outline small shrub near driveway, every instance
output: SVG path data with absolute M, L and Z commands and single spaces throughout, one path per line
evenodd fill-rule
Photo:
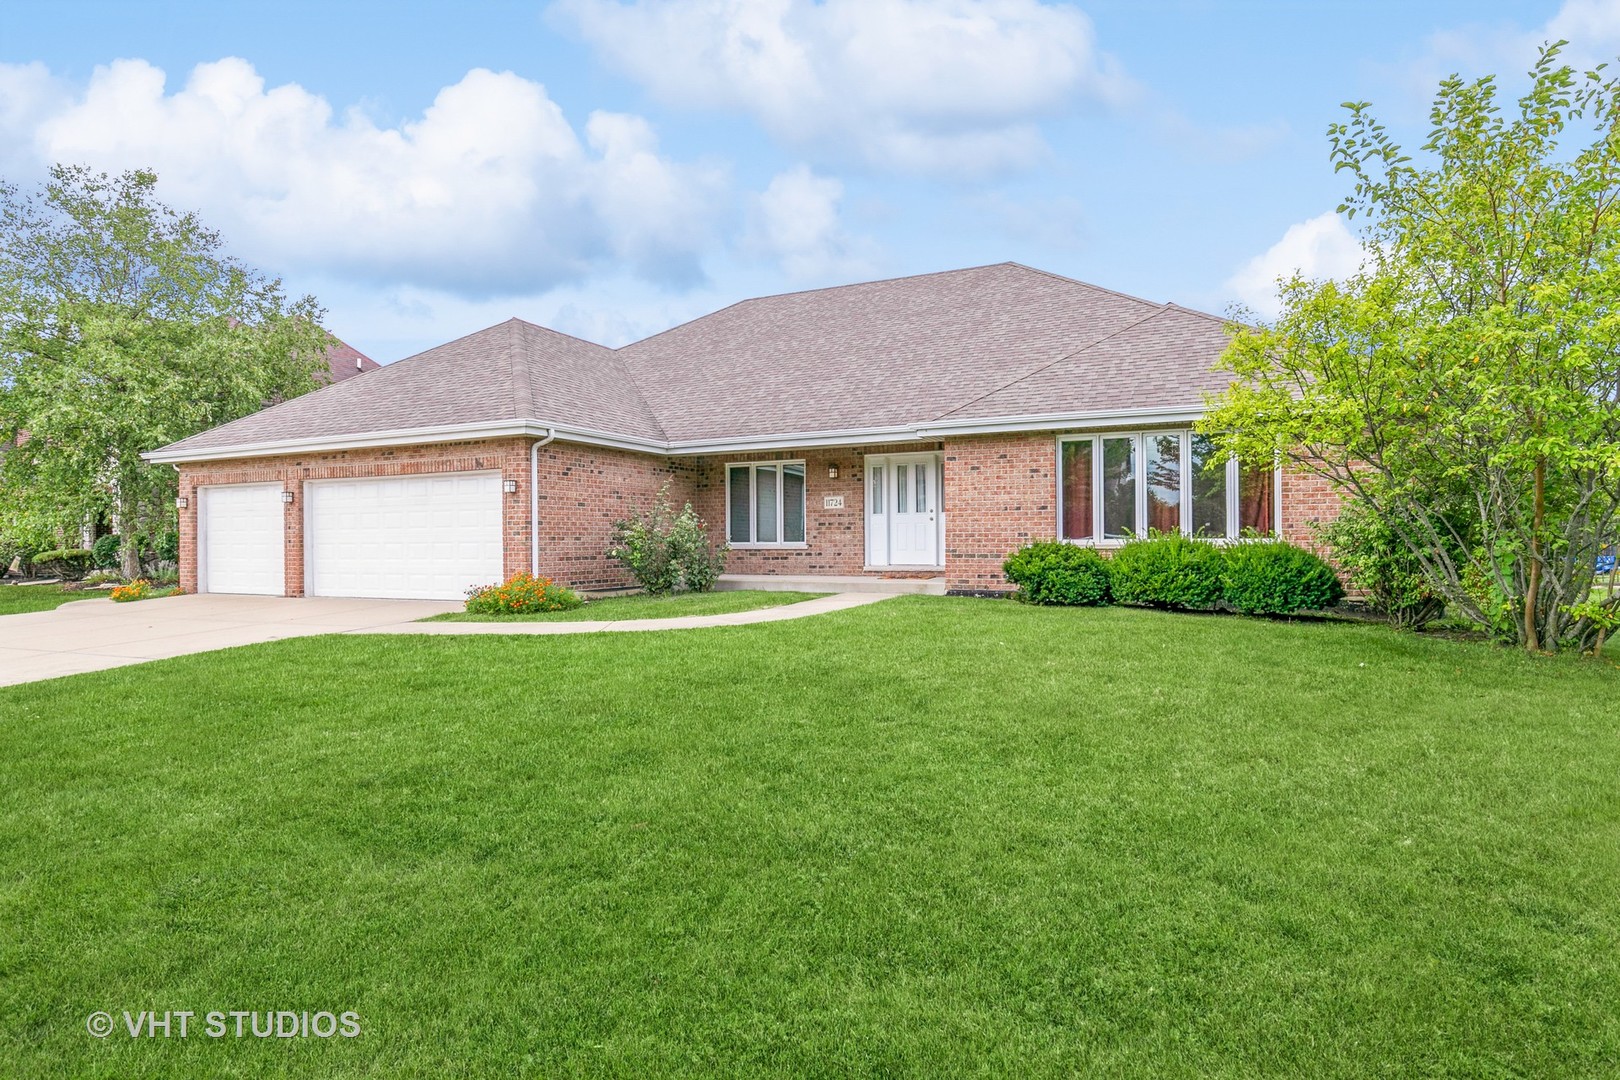
M 1261 615 L 1284 615 L 1331 608 L 1343 599 L 1344 591 L 1333 568 L 1313 553 L 1283 540 L 1256 541 L 1237 543 L 1224 551 L 1223 598 L 1227 605 L 1242 613 Z
M 1172 533 L 1155 535 L 1127 543 L 1114 554 L 1110 564 L 1112 595 L 1120 603 L 1171 609 L 1212 609 L 1222 598 L 1223 552 L 1212 543 Z
M 686 591 L 701 592 L 711 589 L 723 570 L 728 549 L 723 545 L 716 547 L 711 543 L 706 526 L 688 502 L 678 515 L 668 501 L 668 488 L 665 484 L 650 508 L 614 525 L 613 540 L 608 552 L 609 556 L 624 565 L 648 594 L 657 595 Z
M 1094 549 L 1054 540 L 1033 543 L 1013 553 L 1002 565 L 1007 579 L 1020 587 L 1015 598 L 1032 604 L 1085 606 L 1107 604 L 1111 598 L 1110 573 L 1107 563 Z
M 517 574 L 502 584 L 470 589 L 464 609 L 471 614 L 526 614 L 565 611 L 580 607 L 583 603 L 582 598 L 572 590 L 543 577 L 535 577 L 526 572 Z

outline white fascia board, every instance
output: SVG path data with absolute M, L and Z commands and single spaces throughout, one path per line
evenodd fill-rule
M 179 463 L 290 455 L 298 453 L 422 444 L 520 436 L 546 437 L 553 428 L 534 421 L 508 421 L 436 426 L 221 446 L 151 451 L 140 456 L 150 463 Z
M 1156 425 L 1189 423 L 1202 419 L 1205 413 L 1204 405 L 1167 408 L 1130 409 L 972 419 L 954 421 L 942 420 L 919 425 L 914 429 L 919 438 L 1090 428 L 1094 429 L 1117 426 L 1139 427 Z
M 923 424 L 679 441 L 654 440 L 530 420 L 512 420 L 415 428 L 168 451 L 158 450 L 141 455 L 148 463 L 179 463 L 290 455 L 302 453 L 508 437 L 554 438 L 558 440 L 657 455 L 686 456 L 925 441 L 954 436 L 1125 426 L 1131 427 L 1189 423 L 1204 417 L 1203 406 L 1114 410 L 928 422 Z
M 670 443 L 667 452 L 673 455 L 701 455 L 838 446 L 849 446 L 882 443 L 916 441 L 920 438 L 916 426 L 906 426 L 776 434 L 741 438 L 689 440 Z

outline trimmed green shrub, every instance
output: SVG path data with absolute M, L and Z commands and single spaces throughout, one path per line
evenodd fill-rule
M 1010 555 L 1002 565 L 1008 580 L 1019 586 L 1015 598 L 1028 603 L 1046 605 L 1100 605 L 1109 603 L 1112 596 L 1108 563 L 1094 549 L 1054 540 L 1029 544 Z
M 1347 503 L 1336 520 L 1318 530 L 1322 541 L 1331 548 L 1333 557 L 1353 589 L 1364 596 L 1369 605 L 1395 627 L 1417 630 L 1444 613 L 1444 600 L 1429 588 L 1421 567 L 1411 551 L 1385 522 L 1361 503 Z
M 464 608 L 468 613 L 489 615 L 542 613 L 571 610 L 582 606 L 583 600 L 573 590 L 553 582 L 548 578 L 537 578 L 525 572 L 514 576 L 503 584 L 480 587 L 469 590 Z
M 677 515 L 668 500 L 668 487 L 666 483 L 650 508 L 614 524 L 613 540 L 608 552 L 609 556 L 624 565 L 648 594 L 657 595 L 687 591 L 708 591 L 723 570 L 728 547 L 711 545 L 705 525 L 688 502 Z
M 117 568 L 120 564 L 119 553 L 121 538 L 114 534 L 107 534 L 96 539 L 91 546 L 91 563 L 96 569 L 105 570 Z
M 1265 615 L 1287 615 L 1302 611 L 1323 610 L 1334 606 L 1344 598 L 1344 591 L 1333 568 L 1312 552 L 1282 540 L 1240 542 L 1226 549 L 1222 581 L 1224 603 L 1241 613 Z
M 37 553 L 32 558 L 31 562 L 36 572 L 41 572 L 47 575 L 71 579 L 81 576 L 89 569 L 92 556 L 90 549 L 76 548 L 74 549 L 54 549 Z
M 1167 533 L 1128 542 L 1114 554 L 1110 566 L 1112 594 L 1115 602 L 1164 608 L 1211 609 L 1221 600 L 1224 559 L 1221 549 L 1206 541 L 1189 538 L 1178 533 Z

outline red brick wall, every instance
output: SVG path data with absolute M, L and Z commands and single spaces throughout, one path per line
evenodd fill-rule
M 287 594 L 303 595 L 303 483 L 307 480 L 493 470 L 517 484 L 517 492 L 504 494 L 504 570 L 507 576 L 530 569 L 529 439 L 517 438 L 340 451 L 183 465 L 179 480 L 179 493 L 189 504 L 180 513 L 180 567 L 182 587 L 189 593 L 197 590 L 197 488 L 204 485 L 275 482 L 296 493 L 294 502 L 286 507 L 285 537 Z M 580 588 L 609 588 L 630 585 L 629 577 L 606 557 L 613 521 L 648 503 L 665 479 L 672 481 L 671 498 L 678 505 L 690 497 L 692 469 L 630 452 L 557 443 L 541 448 L 539 464 L 541 573 Z
M 197 488 L 206 485 L 277 482 L 295 494 L 294 501 L 285 507 L 285 576 L 288 596 L 302 596 L 304 583 L 303 536 L 303 483 L 308 480 L 416 475 L 431 473 L 498 470 L 504 479 L 516 480 L 519 491 L 504 495 L 505 567 L 508 574 L 528 568 L 528 439 L 505 439 L 323 452 L 298 455 L 217 461 L 182 465 L 179 480 L 179 494 L 188 504 L 179 514 L 181 587 L 187 592 L 197 591 Z
M 867 454 L 931 453 L 940 449 L 938 442 L 887 446 L 824 448 L 794 452 L 744 453 L 689 459 L 697 476 L 693 503 L 717 542 L 726 537 L 726 465 L 777 460 L 804 460 L 806 467 L 806 548 L 734 549 L 728 554 L 726 572 L 741 574 L 789 574 L 860 575 L 865 573 L 864 460 Z M 873 571 L 872 576 L 918 577 L 938 576 L 934 573 Z M 843 509 L 827 509 L 823 503 L 827 495 L 843 495 Z M 828 467 L 837 464 L 840 477 L 828 478 Z
M 1012 587 L 1000 571 L 1006 556 L 1028 542 L 1056 537 L 1056 442 L 1052 432 L 951 438 L 945 441 L 946 578 L 949 591 L 1010 591 Z
M 725 464 L 735 462 L 803 459 L 806 463 L 806 548 L 733 550 L 726 565 L 731 573 L 858 575 L 865 572 L 864 461 L 867 454 L 934 452 L 943 444 L 931 443 L 666 459 L 617 450 L 555 442 L 541 449 L 539 463 L 540 572 L 579 589 L 619 588 L 633 584 L 625 571 L 607 558 L 612 523 L 649 504 L 666 481 L 675 508 L 690 500 L 718 543 L 725 535 Z M 529 439 L 502 439 L 212 462 L 182 467 L 179 493 L 189 504 L 180 514 L 180 582 L 187 592 L 197 591 L 197 487 L 207 484 L 275 482 L 296 494 L 286 511 L 286 578 L 289 596 L 303 594 L 303 486 L 304 480 L 494 470 L 517 484 L 517 492 L 504 495 L 505 570 L 508 575 L 529 569 Z M 945 573 L 949 590 L 1008 591 L 1000 566 L 1006 555 L 1027 543 L 1056 536 L 1056 452 L 1053 432 L 950 438 L 944 449 Z M 1341 499 L 1324 480 L 1288 471 L 1282 483 L 1283 536 L 1303 545 L 1315 544 L 1314 524 L 1336 517 Z M 843 509 L 826 509 L 824 495 L 843 495 Z M 839 465 L 838 479 L 826 476 L 829 464 Z
M 538 465 L 540 560 L 541 574 L 576 588 L 591 589 L 623 588 L 635 585 L 628 572 L 607 556 L 613 524 L 651 506 L 663 483 L 670 483 L 669 500 L 677 511 L 688 501 L 693 501 L 697 470 L 681 459 L 663 459 L 633 452 L 554 442 L 541 448 Z M 526 515 L 521 540 L 523 570 L 528 568 Z
M 1317 535 L 1317 526 L 1329 523 L 1338 517 L 1344 501 L 1344 495 L 1334 489 L 1330 482 L 1324 478 L 1293 470 L 1284 470 L 1282 478 L 1281 510 L 1282 514 L 1282 536 L 1291 542 L 1311 549 L 1322 549 Z

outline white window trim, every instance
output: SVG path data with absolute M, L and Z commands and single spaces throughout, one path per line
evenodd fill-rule
M 1133 538 L 1103 538 L 1103 507 L 1101 498 L 1103 461 L 1102 439 L 1132 438 L 1136 474 L 1135 524 L 1138 535 L 1145 533 L 1148 486 L 1145 481 L 1146 439 L 1168 435 L 1179 435 L 1182 469 L 1180 491 L 1180 531 L 1182 535 L 1192 536 L 1191 440 L 1193 433 L 1190 429 L 1151 429 L 1140 431 L 1101 431 L 1058 435 L 1056 439 L 1055 469 L 1056 491 L 1056 534 L 1066 542 L 1101 549 L 1120 548 Z M 1066 443 L 1090 442 L 1092 447 L 1093 536 L 1089 538 L 1061 537 L 1065 515 L 1063 488 L 1063 448 Z M 1218 545 L 1237 544 L 1250 540 L 1234 532 L 1240 510 L 1240 464 L 1234 456 L 1226 461 L 1226 480 L 1225 484 L 1227 535 L 1223 537 L 1201 537 Z M 1281 538 L 1283 516 L 1281 467 L 1273 467 L 1273 538 Z
M 725 515 L 727 544 L 732 550 L 745 550 L 808 549 L 809 519 L 808 515 L 809 493 L 809 472 L 804 459 L 783 459 L 747 462 L 727 462 L 724 472 L 724 484 L 726 495 L 726 511 Z M 785 535 L 785 499 L 783 495 L 784 484 L 782 467 L 794 465 L 804 468 L 803 511 L 804 541 L 784 541 L 768 542 L 731 540 L 732 504 L 730 474 L 733 468 L 747 468 L 749 472 L 749 524 L 750 536 L 755 530 L 755 509 L 757 505 L 757 472 L 760 467 L 777 468 L 776 533 L 778 537 Z

